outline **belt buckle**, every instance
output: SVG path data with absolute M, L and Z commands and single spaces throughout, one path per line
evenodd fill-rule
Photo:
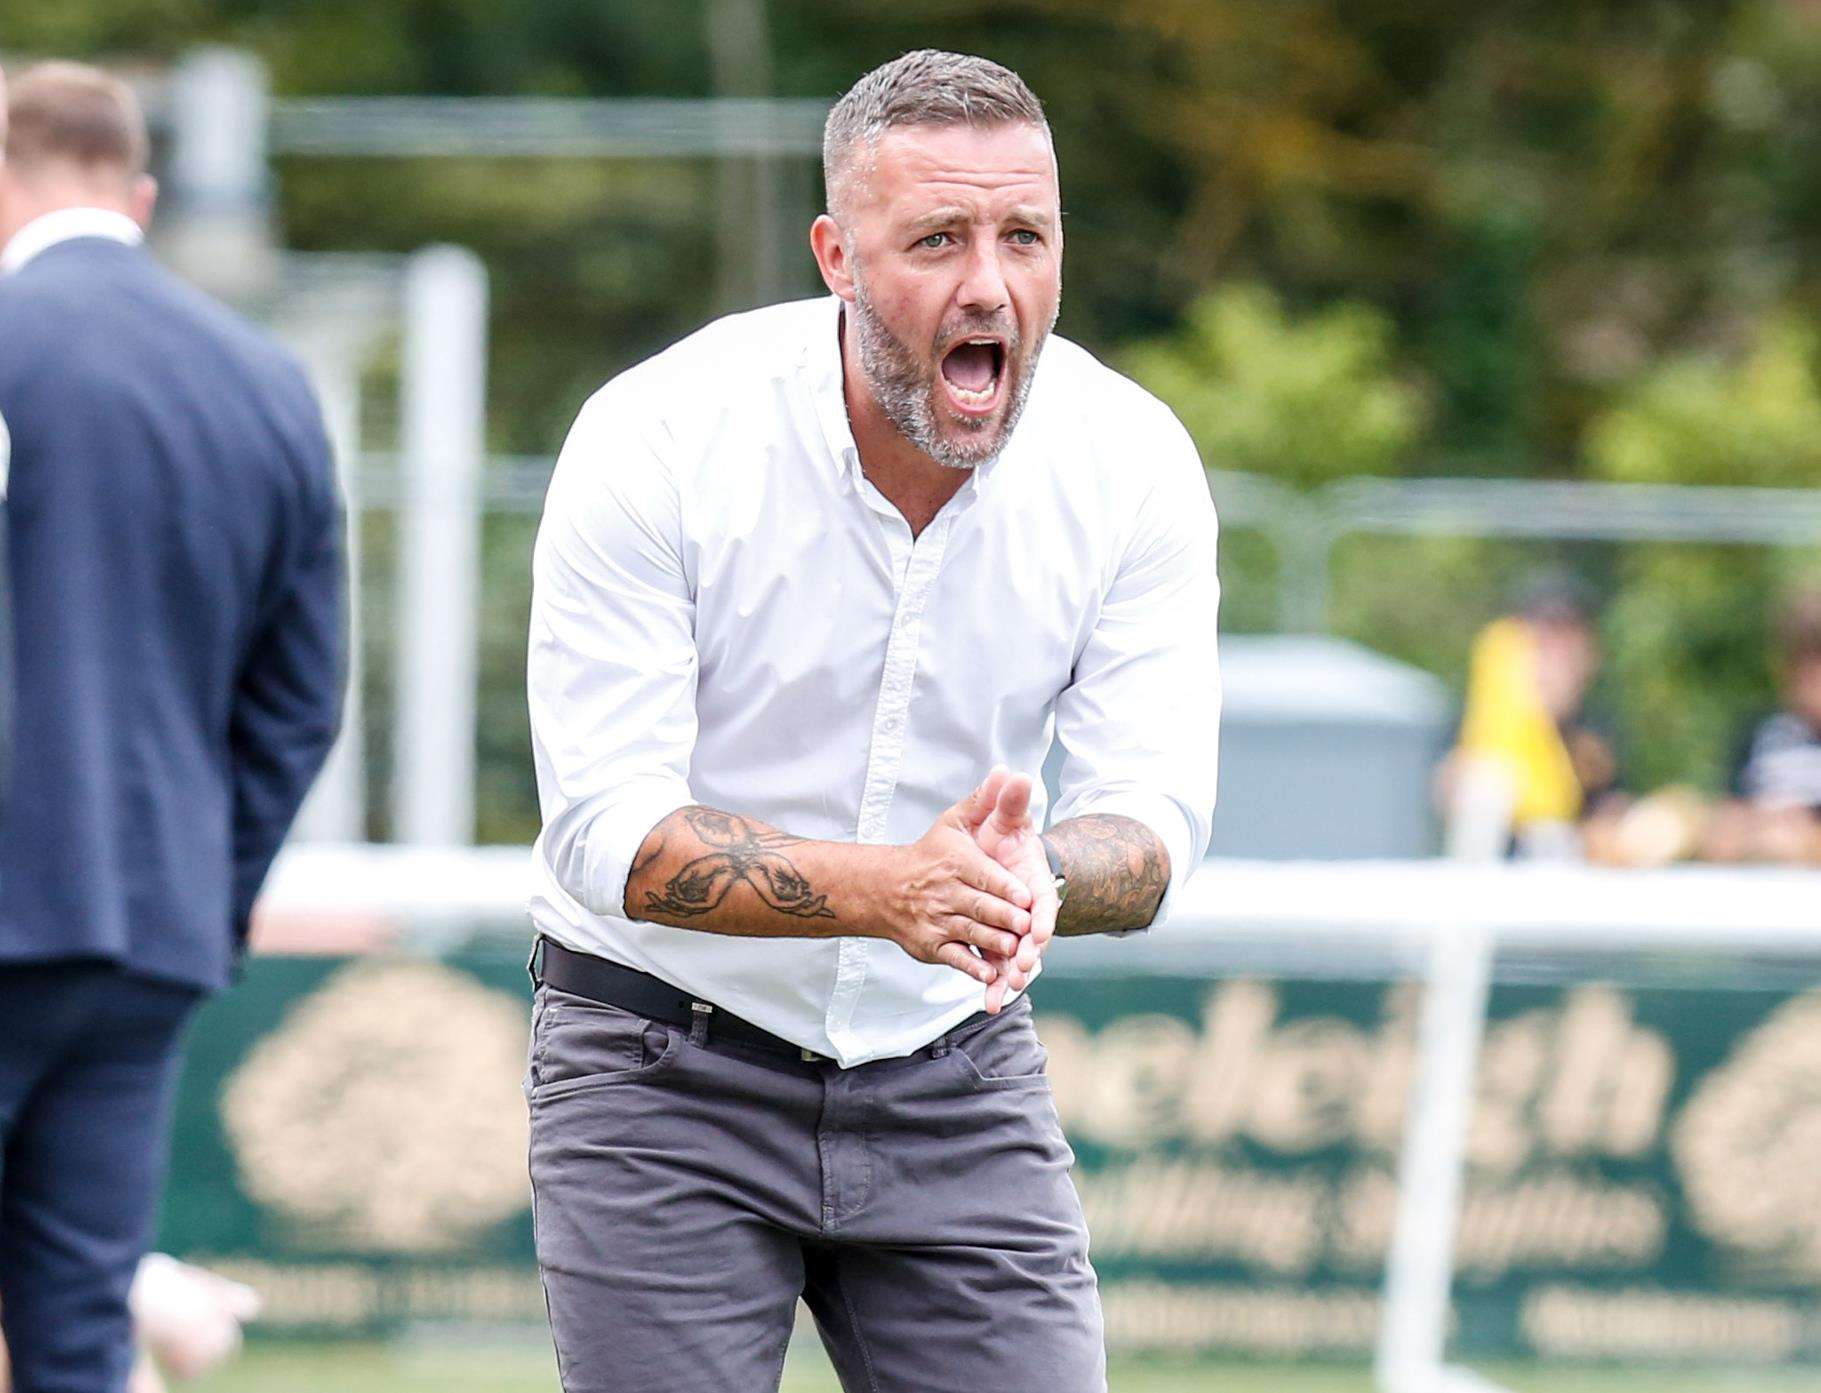
M 816 1063 L 827 1062 L 827 1057 L 805 1047 L 800 1047 L 800 1056 L 802 1061 L 808 1063 Z

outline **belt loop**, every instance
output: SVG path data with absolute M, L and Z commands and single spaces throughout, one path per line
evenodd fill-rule
M 951 1042 L 949 1033 L 944 1033 L 933 1042 L 929 1048 L 929 1057 L 933 1060 L 943 1059 L 949 1051 Z
M 542 976 L 546 942 L 542 934 L 535 937 L 527 963 L 526 968 L 534 988 L 542 985 Z
M 691 1001 L 692 1018 L 690 1033 L 690 1041 L 692 1045 L 700 1047 L 706 1044 L 710 1019 L 715 1009 L 711 1004 L 698 1001 Z

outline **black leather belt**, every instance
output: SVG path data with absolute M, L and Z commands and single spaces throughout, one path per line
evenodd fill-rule
M 820 1062 L 827 1057 L 804 1049 L 721 1008 L 695 998 L 655 976 L 591 955 L 576 952 L 540 935 L 527 967 L 534 983 L 542 984 L 656 1021 L 692 1031 L 700 1018 L 705 1018 L 707 1039 L 746 1046 L 811 1062 Z

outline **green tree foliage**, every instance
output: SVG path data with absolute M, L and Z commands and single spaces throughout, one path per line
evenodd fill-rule
M 1175 334 L 1135 346 L 1121 361 L 1130 373 L 1171 405 L 1196 441 L 1207 466 L 1267 474 L 1306 487 L 1341 477 L 1393 473 L 1407 461 L 1423 427 L 1418 393 L 1399 375 L 1389 319 L 1368 305 L 1342 303 L 1293 319 L 1270 289 L 1255 284 L 1228 286 L 1192 304 Z
M 1047 102 L 1062 169 L 1069 255 L 1062 332 L 1135 371 L 1178 408 L 1213 465 L 1264 471 L 1303 488 L 1350 473 L 1498 473 L 1670 482 L 1821 485 L 1811 325 L 1821 302 L 1821 10 L 1809 0 L 1539 0 L 1520 6 L 1406 0 L 765 0 L 775 91 L 830 99 L 868 67 L 918 45 L 979 51 L 1018 68 Z M 310 251 L 400 251 L 452 239 L 480 252 L 494 281 L 488 428 L 495 450 L 550 455 L 584 396 L 608 376 L 718 313 L 715 172 L 703 161 L 360 161 L 286 157 L 275 171 L 276 212 L 287 245 Z M 385 0 L 60 0 L 0 5 L 0 58 L 29 53 L 157 65 L 200 43 L 234 43 L 263 56 L 277 93 L 701 95 L 710 91 L 705 0 Z M 1643 547 L 1589 558 L 1615 598 L 1607 630 L 1643 776 L 1715 778 L 1732 725 L 1772 695 L 1761 618 L 1796 559 Z M 1345 632 L 1453 675 L 1467 633 L 1526 564 L 1524 548 L 1452 539 L 1347 542 L 1336 559 L 1335 620 Z M 535 816 L 523 745 L 521 528 L 490 530 L 484 720 L 489 834 L 524 836 Z M 1256 537 L 1231 536 L 1228 616 L 1251 628 L 1272 621 L 1270 559 Z M 791 169 L 793 217 L 814 214 L 816 173 L 806 159 Z M 806 250 L 797 256 L 793 293 L 820 289 Z M 392 444 L 381 412 L 368 443 Z
M 1192 303 L 1173 333 L 1136 344 L 1117 358 L 1118 365 L 1170 404 L 1189 431 L 1209 469 L 1253 472 L 1305 489 L 1348 476 L 1397 472 L 1409 462 L 1421 437 L 1425 411 L 1419 392 L 1400 375 L 1392 325 L 1385 314 L 1369 306 L 1345 302 L 1293 317 L 1269 288 L 1253 283 L 1225 286 Z M 1295 560 L 1278 554 L 1265 538 L 1229 524 L 1223 535 L 1223 624 L 1231 631 L 1267 631 L 1281 623 L 1282 568 Z
M 1184 195 L 1170 214 L 1168 255 L 1181 286 L 1261 278 L 1300 303 L 1366 297 L 1391 310 L 1407 350 L 1435 389 L 1437 434 L 1456 463 L 1496 472 L 1572 472 L 1585 425 L 1611 388 L 1653 362 L 1789 300 L 1821 303 L 1821 245 L 1812 233 L 1821 202 L 1821 10 L 1786 0 L 1724 0 L 1700 5 L 1609 0 L 1550 0 L 1521 7 L 1401 0 L 1014 0 L 1006 10 L 1104 27 L 1148 59 L 1142 75 L 1093 53 L 1062 93 L 1115 113 L 1175 163 Z
M 1622 561 L 1620 588 L 1606 623 L 1611 659 L 1626 697 L 1625 714 L 1639 779 L 1649 784 L 1685 778 L 1715 789 L 1743 716 L 1769 700 L 1773 676 L 1767 628 L 1775 597 L 1803 566 L 1821 558 L 1821 552 L 1776 552 L 1756 548 L 1678 547 L 1633 548 Z M 1587 455 L 1592 473 L 1617 482 L 1821 488 L 1821 388 L 1815 376 L 1821 339 L 1808 326 L 1782 318 L 1769 323 L 1741 355 L 1689 354 L 1664 361 L 1625 386 L 1588 428 Z
M 1262 280 L 1298 307 L 1365 299 L 1391 314 L 1401 350 L 1432 390 L 1436 432 L 1453 465 L 1516 473 L 1574 471 L 1586 425 L 1614 387 L 1654 363 L 1789 305 L 1813 314 L 1821 299 L 1821 8 L 1794 0 L 1544 0 L 1521 7 L 1399 0 L 904 0 L 888 8 L 849 0 L 767 0 L 778 91 L 830 98 L 866 67 L 920 43 L 973 49 L 1015 64 L 1045 97 L 1057 132 L 1069 215 L 1070 282 L 1063 330 L 1102 351 L 1167 330 L 1212 284 Z M 484 0 L 62 0 L 0 11 L 0 50 L 158 60 L 205 41 L 242 44 L 266 58 L 278 93 L 706 93 L 709 81 L 703 0 L 545 0 L 517 7 Z M 485 255 L 496 233 L 541 242 L 557 266 L 598 229 L 570 215 L 547 221 L 552 178 L 496 166 L 473 179 L 500 185 L 477 216 L 445 180 L 420 189 L 345 161 L 297 161 L 279 185 L 288 227 L 305 246 L 364 246 L 431 237 L 454 216 Z M 545 448 L 575 389 L 559 381 L 549 399 L 505 412 L 504 434 Z M 704 309 L 687 256 L 659 266 L 644 283 Z M 622 197 L 576 166 L 558 169 L 599 201 Z M 660 234 L 688 239 L 704 219 L 702 180 L 694 210 Z M 558 321 L 542 337 L 564 348 L 576 342 L 577 327 Z M 530 304 L 510 307 L 512 322 L 538 324 Z M 378 222 L 388 241 L 362 243 L 360 229 Z M 647 336 L 625 334 L 627 357 L 648 348 Z
M 1624 732 L 1631 783 L 1642 789 L 1688 782 L 1712 792 L 1722 791 L 1729 758 L 1748 717 L 1770 707 L 1774 686 L 1767 621 L 1780 567 L 1756 548 L 1660 546 L 1632 550 L 1622 561 L 1619 587 L 1602 625 L 1616 690 L 1624 695 L 1617 712 Z
M 1787 317 L 1770 322 L 1736 362 L 1715 354 L 1677 356 L 1658 364 L 1615 393 L 1612 404 L 1590 423 L 1586 452 L 1593 475 L 1618 482 L 1800 487 L 1821 487 L 1821 391 L 1814 374 L 1821 337 L 1807 325 Z
M 587 0 L 538 0 L 536 4 L 508 5 L 495 0 L 215 0 L 59 0 L 52 4 L 9 5 L 0 17 L 0 49 L 82 58 L 171 59 L 201 43 L 229 43 L 258 53 L 272 70 L 276 90 L 285 93 L 677 93 L 703 90 L 707 69 L 697 0 L 656 0 L 652 3 L 602 4 Z

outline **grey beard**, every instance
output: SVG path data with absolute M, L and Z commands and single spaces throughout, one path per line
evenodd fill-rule
M 1036 353 L 1012 386 L 1013 392 L 1000 429 L 989 435 L 990 422 L 962 418 L 956 425 L 977 438 L 958 442 L 943 435 L 935 414 L 935 375 L 941 367 L 927 368 L 917 355 L 885 325 L 870 299 L 863 280 L 856 275 L 854 311 L 861 368 L 872 396 L 893 426 L 915 447 L 944 468 L 969 470 L 991 462 L 999 454 L 1020 419 L 1033 382 Z M 1011 373 L 1021 342 L 1014 328 L 1007 340 L 1005 372 Z

